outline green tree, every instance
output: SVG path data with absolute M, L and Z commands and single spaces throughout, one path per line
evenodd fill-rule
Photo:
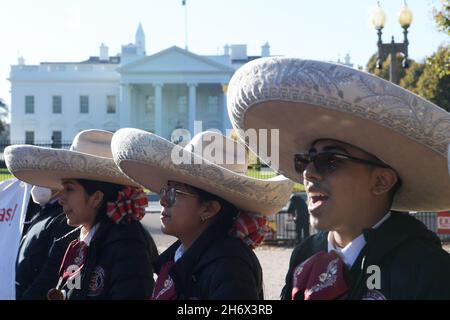
M 423 72 L 417 83 L 417 93 L 423 97 L 431 101 L 441 107 L 450 112 L 450 46 L 441 46 L 436 53 L 427 58 Z
M 450 112 L 450 47 L 448 43 L 442 45 L 434 54 L 427 58 L 423 72 L 418 81 L 417 86 L 417 93 L 427 99 Z M 434 9 L 434 17 L 438 27 L 438 29 L 447 34 L 450 35 L 450 0 L 441 0 L 442 6 L 439 10 Z
M 376 64 L 377 58 L 377 54 L 373 54 L 370 58 L 366 66 L 366 71 L 384 79 L 389 80 L 390 57 L 390 54 L 382 63 L 382 68 L 377 70 Z M 396 56 L 397 64 L 395 72 L 398 74 L 398 79 L 402 79 L 406 74 L 406 70 L 402 67 L 402 63 L 403 57 L 399 52 Z M 410 64 L 415 61 L 409 60 Z
M 413 61 L 410 63 L 410 67 L 406 70 L 405 76 L 399 82 L 400 86 L 413 92 L 417 94 L 418 94 L 417 88 L 417 84 L 419 79 L 422 74 L 425 67 L 425 64 Z
M 442 6 L 441 10 L 434 9 L 434 17 L 436 22 L 438 26 L 438 29 L 450 35 L 450 0 L 441 0 Z
M 1 134 L 4 130 L 5 132 L 4 116 L 5 118 L 8 113 L 8 109 L 6 103 L 0 97 L 0 132 Z
M 424 63 L 417 63 L 410 59 L 410 68 L 405 70 L 400 67 L 400 62 L 397 66 L 401 69 L 397 70 L 400 80 L 399 85 L 418 94 L 450 112 L 450 47 L 448 42 L 440 47 L 434 54 L 426 58 Z M 435 9 L 433 14 L 439 30 L 450 35 L 450 0 L 441 0 L 442 6 L 439 10 Z M 385 79 L 389 79 L 389 58 L 385 61 L 381 70 L 376 69 L 376 55 L 372 55 L 369 60 L 366 67 L 367 71 L 375 74 Z M 396 59 L 401 59 L 399 55 Z

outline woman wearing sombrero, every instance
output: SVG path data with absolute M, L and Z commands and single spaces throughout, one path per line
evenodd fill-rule
M 147 198 L 141 187 L 120 172 L 112 159 L 110 143 L 113 133 L 100 130 L 87 130 L 81 132 L 75 137 L 70 150 L 55 149 L 26 145 L 11 146 L 5 149 L 5 158 L 7 166 L 11 173 L 19 179 L 34 185 L 61 190 L 60 201 L 67 219 L 67 224 L 80 227 L 75 230 L 80 236 L 69 244 L 60 268 L 60 277 L 57 287 L 49 291 L 48 299 L 144 299 L 150 297 L 154 283 L 153 278 L 152 259 L 157 256 L 156 247 L 151 237 L 138 220 L 144 216 Z
M 179 238 L 176 242 L 160 255 L 155 267 L 159 276 L 151 299 L 262 299 L 263 295 L 261 266 L 252 249 L 263 240 L 265 229 L 265 216 L 278 212 L 288 201 L 293 185 L 292 181 L 280 176 L 267 180 L 254 179 L 244 175 L 247 167 L 244 159 L 238 159 L 238 148 L 244 147 L 219 134 L 211 132 L 205 132 L 197 135 L 183 148 L 156 135 L 135 129 L 121 129 L 114 134 L 112 144 L 113 157 L 120 169 L 135 181 L 160 194 L 161 212 L 161 228 L 164 233 Z
M 439 238 L 411 215 L 396 211 L 444 211 L 450 209 L 450 180 L 447 173 L 446 151 L 450 140 L 450 114 L 437 106 L 398 86 L 369 74 L 340 65 L 292 58 L 269 58 L 255 60 L 240 68 L 234 75 L 228 87 L 228 104 L 230 119 L 238 134 L 248 129 L 279 129 L 279 172 L 294 180 L 304 184 L 308 197 L 308 207 L 311 225 L 322 231 L 307 239 L 294 250 L 282 295 L 284 299 L 450 299 L 450 255 L 442 249 Z

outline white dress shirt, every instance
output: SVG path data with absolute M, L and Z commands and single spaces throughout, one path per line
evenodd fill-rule
M 184 252 L 184 248 L 182 244 L 177 248 L 177 249 L 174 256 L 174 262 L 177 262 L 183 255 L 185 251 Z
M 356 259 L 366 243 L 365 239 L 363 234 L 361 234 L 354 239 L 343 248 L 340 247 L 335 243 L 333 233 L 329 231 L 328 238 L 328 252 L 334 251 L 341 257 L 348 268 L 351 268 Z M 387 213 L 383 218 L 372 227 L 373 229 L 377 228 L 390 217 L 390 213 Z
M 98 222 L 95 226 L 90 229 L 87 233 L 83 233 L 83 229 L 81 229 L 80 236 L 80 241 L 84 242 L 88 246 L 89 246 L 91 241 L 99 226 L 99 224 Z

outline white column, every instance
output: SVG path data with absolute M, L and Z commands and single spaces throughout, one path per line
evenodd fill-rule
M 196 119 L 196 90 L 197 84 L 193 83 L 189 83 L 188 85 L 189 89 L 189 105 L 188 103 L 189 109 L 189 121 L 188 123 L 192 138 L 194 135 L 194 122 Z
M 223 119 L 222 123 L 223 129 L 223 133 L 225 136 L 227 132 L 225 131 L 228 129 L 232 129 L 232 126 L 229 118 L 227 106 L 227 94 L 228 84 L 222 84 L 223 100 Z
M 130 119 L 130 85 L 127 83 L 122 83 L 120 86 L 120 114 L 119 112 L 120 127 L 130 127 L 131 124 Z
M 154 124 L 155 132 L 156 134 L 161 136 L 162 134 L 162 90 L 163 84 L 159 83 L 155 83 L 157 84 L 153 84 L 153 85 L 155 89 L 155 118 L 154 116 L 155 126 Z

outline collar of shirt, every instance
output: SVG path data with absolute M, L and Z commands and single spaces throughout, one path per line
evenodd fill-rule
M 174 262 L 177 262 L 183 255 L 185 251 L 184 252 L 184 248 L 182 244 L 177 248 L 177 249 L 174 256 Z
M 88 246 L 89 246 L 91 241 L 99 226 L 99 224 L 96 224 L 95 226 L 90 229 L 88 233 L 84 234 L 83 233 L 81 230 L 80 234 L 80 241 L 83 241 Z
M 329 231 L 328 236 L 328 252 L 335 251 L 341 257 L 348 268 L 351 268 L 363 247 L 365 246 L 366 242 L 363 234 L 361 234 L 353 240 L 343 248 L 338 247 L 334 241 L 333 233 Z M 390 217 L 390 211 L 378 222 L 371 228 L 375 229 L 377 228 Z

